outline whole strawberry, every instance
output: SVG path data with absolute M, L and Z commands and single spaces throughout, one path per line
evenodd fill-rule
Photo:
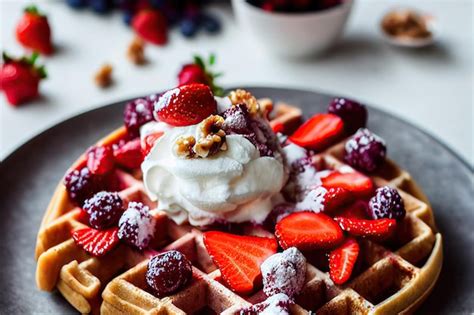
M 29 6 L 24 10 L 24 14 L 18 23 L 16 29 L 16 36 L 18 41 L 25 47 L 45 55 L 49 55 L 53 53 L 53 47 L 51 39 L 51 30 L 46 16 L 39 12 L 36 6 Z
M 38 57 L 38 53 L 33 53 L 29 58 L 25 57 L 18 59 L 13 59 L 3 52 L 3 63 L 0 72 L 0 87 L 4 92 L 9 103 L 15 106 L 33 99 L 37 98 L 39 95 L 38 89 L 40 80 L 47 77 L 43 66 L 35 66 L 35 62 Z
M 166 19 L 159 11 L 155 10 L 142 10 L 134 16 L 132 22 L 132 26 L 135 32 L 143 39 L 151 43 L 158 45 L 162 45 L 166 44 L 167 40 L 167 36 L 168 28 Z
M 214 54 L 211 54 L 206 64 L 203 58 L 197 55 L 194 56 L 194 63 L 186 64 L 182 67 L 178 75 L 179 86 L 185 85 L 193 83 L 199 83 L 203 84 L 208 85 L 216 96 L 223 96 L 223 89 L 215 84 L 215 79 L 221 75 L 221 73 L 213 73 L 210 68 L 215 64 L 216 58 Z

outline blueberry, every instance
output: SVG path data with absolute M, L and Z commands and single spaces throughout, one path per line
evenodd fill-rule
M 219 32 L 221 28 L 221 24 L 219 20 L 215 17 L 211 15 L 206 14 L 202 14 L 201 19 L 201 24 L 204 29 L 208 32 L 211 33 L 215 33 Z
M 151 0 L 149 1 L 152 7 L 153 6 L 155 8 L 160 9 L 164 7 L 165 6 L 166 0 Z
M 98 13 L 99 14 L 104 14 L 109 12 L 112 8 L 112 2 L 108 0 L 89 0 L 89 3 L 94 12 Z
M 88 5 L 87 0 L 66 0 L 66 2 L 70 7 L 75 8 L 82 8 Z
M 191 19 L 183 19 L 180 23 L 180 28 L 181 32 L 185 37 L 189 37 L 190 38 L 194 36 L 196 34 L 198 29 L 198 25 L 195 20 Z
M 132 11 L 129 11 L 127 10 L 123 12 L 123 16 L 122 17 L 125 24 L 130 25 L 132 21 L 134 14 Z

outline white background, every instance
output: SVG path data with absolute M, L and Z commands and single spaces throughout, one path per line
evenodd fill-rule
M 141 68 L 130 64 L 125 57 L 126 48 L 133 37 L 132 31 L 123 24 L 119 13 L 105 17 L 95 15 L 90 11 L 73 11 L 62 2 L 50 1 L 34 1 L 48 14 L 53 31 L 54 41 L 59 48 L 53 57 L 41 60 L 47 65 L 49 77 L 41 86 L 43 98 L 20 108 L 9 107 L 4 97 L 0 95 L 0 159 L 5 157 L 17 147 L 39 132 L 71 116 L 108 103 L 161 90 L 176 84 L 176 75 L 182 63 L 189 61 L 192 53 L 206 54 L 211 51 L 217 53 L 219 69 L 226 72 L 221 81 L 225 86 L 249 85 L 304 88 L 352 97 L 398 115 L 428 131 L 445 142 L 465 159 L 473 163 L 473 18 L 473 0 L 418 1 L 357 0 L 344 37 L 334 50 L 321 58 L 302 61 L 276 59 L 257 49 L 240 30 L 234 20 L 230 6 L 224 5 L 211 7 L 224 21 L 224 30 L 217 36 L 202 34 L 192 40 L 185 40 L 175 29 L 171 34 L 170 43 L 164 47 L 147 47 L 146 53 L 151 63 Z M 382 41 L 377 23 L 388 9 L 409 4 L 436 17 L 438 41 L 436 45 L 426 49 L 409 50 L 390 47 Z M 0 0 L 1 48 L 13 53 L 23 52 L 14 37 L 14 27 L 26 2 L 14 0 Z M 105 62 L 113 63 L 115 85 L 107 90 L 99 90 L 92 81 L 93 73 Z

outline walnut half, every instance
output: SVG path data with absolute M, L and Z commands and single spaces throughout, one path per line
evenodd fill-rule
M 198 141 L 194 147 L 194 151 L 197 156 L 204 158 L 214 154 L 218 152 L 227 150 L 227 146 L 225 140 L 225 132 L 222 128 L 224 122 L 224 118 L 220 116 L 216 115 L 211 115 L 200 123 L 198 127 L 200 133 Z
M 180 136 L 176 141 L 174 147 L 174 151 L 177 157 L 190 158 L 194 157 L 195 153 L 193 149 L 196 143 L 196 140 L 194 136 Z
M 236 105 L 244 103 L 247 107 L 249 112 L 252 116 L 257 115 L 259 112 L 259 105 L 256 98 L 249 92 L 245 90 L 239 89 L 236 90 L 231 92 L 230 91 L 229 97 L 233 105 Z

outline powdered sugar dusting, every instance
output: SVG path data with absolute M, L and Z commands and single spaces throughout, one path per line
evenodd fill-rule
M 292 247 L 280 253 L 274 254 L 264 261 L 261 267 L 263 282 L 263 290 L 268 297 L 276 294 L 283 293 L 292 298 L 298 294 L 302 288 L 304 284 L 306 272 L 306 260 L 302 253 L 295 247 Z
M 324 206 L 325 194 L 327 193 L 327 189 L 322 186 L 320 186 L 308 192 L 302 201 L 296 203 L 295 207 L 297 211 L 307 211 L 309 210 L 318 213 L 324 211 Z
M 353 173 L 356 171 L 353 168 L 347 165 L 343 165 L 339 167 L 338 170 L 340 173 L 345 174 L 349 173 Z
M 153 236 L 155 229 L 155 219 L 150 215 L 148 207 L 138 202 L 130 202 L 127 210 L 123 214 L 119 222 L 119 230 L 118 234 L 119 238 L 124 240 L 140 249 L 146 248 Z
M 294 303 L 286 294 L 280 293 L 269 297 L 264 301 L 260 303 L 251 306 L 240 311 L 240 315 L 290 315 L 289 307 Z

